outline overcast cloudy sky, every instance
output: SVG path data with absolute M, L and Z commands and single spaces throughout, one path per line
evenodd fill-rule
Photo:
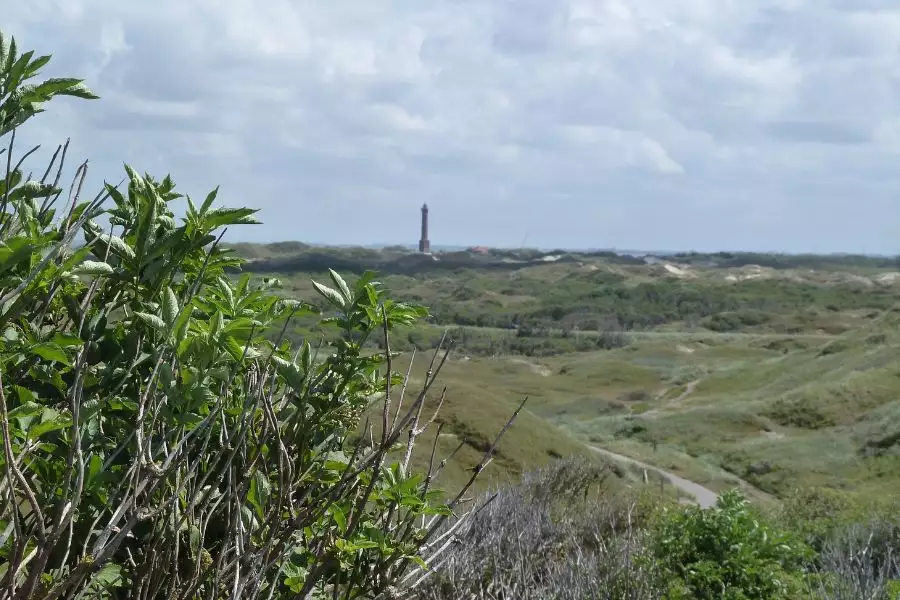
M 238 229 L 233 237 L 251 241 L 297 240 L 336 243 L 416 243 L 420 204 L 430 204 L 432 244 L 526 245 L 657 249 L 900 252 L 900 4 L 892 0 L 156 0 L 3 0 L 3 27 L 24 46 L 55 55 L 46 75 L 80 75 L 104 99 L 90 103 L 65 99 L 21 132 L 22 139 L 50 144 L 72 136 L 74 155 L 91 159 L 92 179 L 120 180 L 122 161 L 158 175 L 170 172 L 183 190 L 196 197 L 220 183 L 223 203 L 259 207 L 264 225 Z

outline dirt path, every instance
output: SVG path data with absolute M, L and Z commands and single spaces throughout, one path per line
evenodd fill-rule
M 654 471 L 667 480 L 678 489 L 692 496 L 701 508 L 709 508 L 715 505 L 718 495 L 717 493 L 699 484 L 683 478 L 669 472 L 626 456 L 614 453 L 605 449 L 593 446 L 587 446 L 593 451 L 613 459 L 619 462 L 630 464 L 649 471 Z
M 697 379 L 686 384 L 685 389 L 680 395 L 672 400 L 667 404 L 670 406 L 679 404 L 689 396 L 695 392 L 697 386 L 701 383 L 702 379 Z
M 654 415 L 665 409 L 678 405 L 695 392 L 696 388 L 702 381 L 702 379 L 697 379 L 686 384 L 683 392 L 678 396 L 667 402 L 662 406 L 655 407 L 640 414 L 645 417 Z M 661 398 L 672 388 L 667 388 L 657 395 L 657 398 Z

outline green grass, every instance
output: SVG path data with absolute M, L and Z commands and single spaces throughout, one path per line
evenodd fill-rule
M 470 469 L 476 466 L 522 400 L 541 388 L 533 378 L 540 377 L 525 364 L 503 361 L 453 359 L 446 362 L 425 403 L 422 415 L 423 422 L 431 418 L 443 393 L 443 405 L 434 424 L 422 435 L 413 455 L 412 465 L 423 472 L 428 470 L 437 430 L 441 424 L 441 434 L 436 447 L 435 465 L 459 449 L 443 470 L 438 487 L 449 492 L 455 491 L 471 477 Z M 547 464 L 557 458 L 580 455 L 596 462 L 604 462 L 570 434 L 552 425 L 531 410 L 530 405 L 534 398 L 530 400 L 503 437 L 491 462 L 477 481 L 476 491 L 516 482 L 524 471 Z M 408 389 L 419 389 L 432 357 L 420 354 L 415 359 Z M 399 356 L 394 365 L 397 370 L 406 373 L 411 355 Z M 374 407 L 370 417 L 374 423 L 380 419 L 380 407 Z M 416 399 L 407 394 L 404 402 L 407 406 Z M 484 381 L 490 381 L 493 386 L 485 386 Z
M 505 439 L 484 480 L 487 486 L 515 479 L 525 470 L 561 456 L 590 453 L 585 444 L 594 444 L 666 469 L 720 491 L 743 481 L 780 497 L 799 487 L 818 486 L 854 493 L 884 495 L 900 491 L 900 313 L 889 310 L 900 299 L 897 288 L 871 283 L 893 265 L 822 263 L 829 267 L 810 273 L 788 267 L 767 273 L 768 279 L 728 281 L 744 271 L 690 267 L 691 277 L 671 277 L 657 265 L 617 264 L 606 259 L 585 257 L 579 262 L 548 264 L 512 269 L 468 268 L 385 275 L 382 279 L 397 297 L 432 307 L 433 322 L 395 332 L 391 346 L 400 351 L 434 348 L 445 334 L 454 341 L 455 351 L 440 380 L 448 389 L 443 437 L 438 440 L 438 458 L 465 440 L 458 464 L 446 468 L 445 481 L 456 486 L 468 478 L 468 471 L 520 400 L 528 396 L 528 405 Z M 282 276 L 286 294 L 314 300 L 310 278 L 325 279 L 325 275 L 290 273 Z M 640 328 L 614 340 L 605 340 L 595 329 L 625 325 Z M 302 322 L 290 335 L 315 338 L 323 332 L 304 329 Z M 414 457 L 417 466 L 426 466 L 429 456 L 421 452 Z M 640 474 L 619 471 L 634 482 Z
M 542 360 L 502 357 L 454 362 L 445 375 L 445 385 L 467 391 L 478 390 L 472 397 L 510 404 L 514 399 L 528 394 L 530 413 L 546 422 L 549 431 L 565 430 L 576 438 L 657 465 L 717 490 L 725 489 L 742 480 L 779 497 L 796 488 L 819 485 L 841 490 L 887 494 L 900 491 L 900 367 L 899 347 L 887 343 L 874 348 L 866 342 L 868 334 L 862 331 L 845 339 L 847 346 L 841 353 L 822 353 L 823 343 L 783 353 L 747 340 L 712 346 L 692 346 L 666 339 L 642 340 L 625 349 L 560 356 Z M 692 373 L 701 380 L 692 393 L 675 403 L 684 393 Z M 540 427 L 539 422 L 528 420 L 528 427 Z
M 783 495 L 792 488 L 811 485 L 890 494 L 899 488 L 900 472 L 890 470 L 897 466 L 900 447 L 900 357 L 897 344 L 885 343 L 872 346 L 870 332 L 862 330 L 844 338 L 841 352 L 828 353 L 817 347 L 774 356 L 769 352 L 744 347 L 744 352 L 695 352 L 690 357 L 701 362 L 710 373 L 697 387 L 693 394 L 675 407 L 665 407 L 669 394 L 660 397 L 657 412 L 651 401 L 637 413 L 582 415 L 574 422 L 561 421 L 562 425 L 613 450 L 625 443 L 647 446 L 655 439 L 659 445 L 693 456 L 702 464 L 720 467 L 770 492 Z M 881 329 L 892 329 L 893 324 L 885 323 Z M 603 360 L 597 360 L 598 369 L 605 365 Z M 690 468 L 681 466 L 683 474 Z M 668 350 L 659 353 L 669 357 Z

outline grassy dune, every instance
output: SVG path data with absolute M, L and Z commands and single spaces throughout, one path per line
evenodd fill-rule
M 733 258 L 709 267 L 707 259 L 687 256 L 681 265 L 617 262 L 608 257 L 582 255 L 566 262 L 527 265 L 517 269 L 460 268 L 385 275 L 382 279 L 397 297 L 432 307 L 432 323 L 394 333 L 394 348 L 403 351 L 432 348 L 448 333 L 456 347 L 439 383 L 447 388 L 443 435 L 438 441 L 438 460 L 464 441 L 457 463 L 443 473 L 448 488 L 461 482 L 516 406 L 526 395 L 530 400 L 486 473 L 485 486 L 515 480 L 523 471 L 559 456 L 590 455 L 588 443 L 651 463 L 719 491 L 744 482 L 779 497 L 800 486 L 825 486 L 847 492 L 887 495 L 900 490 L 900 315 L 891 310 L 900 299 L 894 263 L 805 258 L 815 269 L 773 261 L 774 267 L 750 267 Z M 308 299 L 315 297 L 310 281 L 322 275 L 289 271 L 277 274 L 284 282 L 284 293 Z M 307 330 L 301 325 L 291 334 L 297 337 L 327 336 L 327 332 Z M 614 339 L 599 331 L 608 327 L 629 330 Z M 256 252 L 261 256 L 289 253 L 289 246 Z M 413 456 L 417 466 L 426 465 L 431 452 Z M 412 374 L 418 378 L 425 369 L 424 359 Z M 619 469 L 633 483 L 641 478 Z M 376 251 L 358 251 L 363 258 Z

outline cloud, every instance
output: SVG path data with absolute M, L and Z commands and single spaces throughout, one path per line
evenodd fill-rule
M 119 180 L 123 160 L 154 173 L 171 173 L 183 189 L 198 197 L 219 183 L 223 202 L 259 207 L 264 224 L 234 235 L 256 241 L 290 239 L 344 243 L 415 243 L 420 203 L 430 204 L 432 243 L 517 245 L 523 238 L 542 246 L 898 252 L 900 137 L 900 7 L 888 0 L 459 0 L 320 3 L 309 0 L 158 0 L 148 3 L 107 0 L 32 0 L 5 8 L 5 28 L 28 47 L 55 54 L 50 74 L 82 75 L 104 99 L 90 103 L 61 100 L 23 133 L 48 147 L 71 135 L 73 155 L 91 158 L 92 179 Z

